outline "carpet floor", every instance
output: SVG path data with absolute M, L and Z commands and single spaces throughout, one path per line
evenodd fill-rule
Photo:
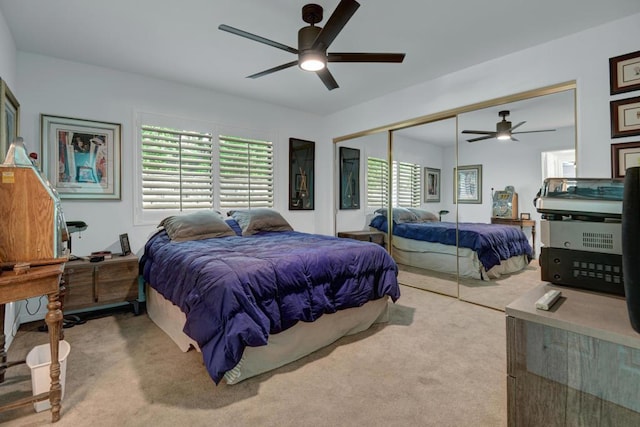
M 390 321 L 353 336 L 346 337 L 298 361 L 232 386 L 214 384 L 205 370 L 200 353 L 193 351 L 184 353 L 145 315 L 135 316 L 131 313 L 119 313 L 94 319 L 65 330 L 65 338 L 70 344 L 61 417 L 58 426 L 302 426 L 506 426 L 506 377 L 505 316 L 503 312 L 402 285 L 400 300 L 391 306 Z M 30 370 L 25 364 L 8 369 L 5 383 L 0 386 L 0 404 L 31 394 Z M 10 361 L 21 359 L 36 345 L 49 342 L 47 334 L 38 331 L 38 322 L 21 326 L 8 352 Z M 8 426 L 38 426 L 50 423 L 50 412 L 36 413 L 31 406 L 0 413 L 0 424 Z

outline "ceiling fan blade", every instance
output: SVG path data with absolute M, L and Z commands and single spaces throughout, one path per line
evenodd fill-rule
M 528 131 L 514 132 L 511 134 L 519 134 L 530 133 L 547 132 L 556 131 L 556 129 L 548 129 L 544 130 L 538 130 Z
M 316 73 L 325 85 L 326 86 L 328 90 L 332 90 L 339 87 L 339 86 L 334 78 L 327 68 L 326 67 L 321 70 L 317 71 Z
M 512 136 L 510 138 L 511 141 L 519 142 L 520 141 Z
M 498 134 L 494 131 L 490 131 L 472 130 L 464 130 L 460 132 L 466 134 L 480 134 L 491 135 L 495 135 Z
M 526 121 L 523 121 L 519 123 L 514 126 L 511 127 L 510 131 L 512 131 L 522 125 L 526 123 Z
M 298 61 L 296 60 L 291 62 L 277 66 L 249 76 L 247 76 L 247 78 L 251 78 L 253 79 L 267 75 L 272 73 L 278 71 L 288 68 L 292 66 L 297 65 Z
M 359 7 L 360 5 L 356 0 L 342 0 L 331 15 L 311 46 L 311 50 L 326 50 L 337 36 L 343 28 Z
M 495 135 L 489 135 L 481 137 L 480 137 L 467 140 L 469 143 L 488 139 L 495 138 Z
M 255 41 L 295 54 L 299 53 L 298 49 L 270 40 L 265 38 L 242 30 L 224 24 L 220 24 L 218 29 Z
M 395 63 L 399 63 L 403 62 L 405 55 L 404 53 L 327 53 L 327 62 L 374 62 Z

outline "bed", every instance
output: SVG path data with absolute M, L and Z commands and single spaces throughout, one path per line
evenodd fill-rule
M 533 252 L 526 236 L 521 229 L 505 225 L 491 224 L 441 222 L 431 217 L 420 216 L 422 210 L 394 208 L 394 217 L 392 253 L 396 263 L 445 273 L 457 274 L 461 277 L 485 280 L 495 279 L 505 274 L 511 274 L 525 269 L 533 257 Z M 387 233 L 387 215 L 378 214 L 370 221 L 370 227 Z
M 382 247 L 373 243 L 293 231 L 280 215 L 270 210 L 257 209 L 250 211 L 234 211 L 230 220 L 216 219 L 216 231 L 207 230 L 201 233 L 205 238 L 186 238 L 176 237 L 174 224 L 165 220 L 162 229 L 147 241 L 141 261 L 141 270 L 148 289 L 147 301 L 149 317 L 185 351 L 192 345 L 201 351 L 207 371 L 216 384 L 223 380 L 231 384 L 293 361 L 329 344 L 342 336 L 363 331 L 378 321 L 387 320 L 388 298 L 395 302 L 400 295 L 397 279 L 397 265 Z M 268 217 L 268 221 L 254 221 L 262 213 Z M 190 216 L 169 217 L 179 222 Z M 274 227 L 273 217 L 281 226 Z

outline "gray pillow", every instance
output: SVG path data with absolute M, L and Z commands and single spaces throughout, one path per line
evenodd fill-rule
M 276 211 L 264 208 L 256 208 L 258 209 L 228 211 L 228 214 L 237 221 L 241 228 L 243 236 L 255 234 L 260 231 L 293 231 L 293 229 L 287 221 Z
M 193 213 L 177 216 L 170 216 L 162 220 L 162 222 L 158 225 L 164 227 L 171 240 L 178 242 L 192 240 L 197 240 L 209 238 L 229 236 L 235 236 L 236 234 L 229 226 L 219 212 L 215 211 L 198 211 Z
M 439 217 L 433 213 L 430 212 L 425 210 L 414 208 L 406 208 L 410 211 L 415 214 L 418 219 L 419 222 L 424 222 L 439 221 Z
M 415 214 L 406 208 L 397 207 L 392 209 L 393 221 L 396 223 L 400 223 L 417 222 L 418 218 Z M 375 213 L 385 216 L 387 215 L 387 208 L 380 208 L 375 211 Z

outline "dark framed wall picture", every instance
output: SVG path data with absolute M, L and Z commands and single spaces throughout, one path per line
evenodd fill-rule
M 121 124 L 46 115 L 42 114 L 41 119 L 41 147 L 43 171 L 62 199 L 119 200 L 121 196 Z
M 440 185 L 441 171 L 440 169 L 424 167 L 424 202 L 440 202 Z
M 454 202 L 472 204 L 482 204 L 482 165 L 467 165 L 454 168 L 454 181 L 455 185 L 454 196 Z
M 640 51 L 630 53 L 615 57 L 609 58 L 610 72 L 610 91 L 611 95 L 637 90 L 640 90 Z
M 611 158 L 612 178 L 624 178 L 626 169 L 630 167 L 640 166 L 640 141 L 634 142 L 611 144 Z
M 340 176 L 339 180 L 340 184 L 339 203 L 340 209 L 360 209 L 360 183 L 359 179 L 360 169 L 360 150 L 347 147 L 340 147 L 339 154 Z
M 314 210 L 314 172 L 315 142 L 293 138 L 289 138 L 289 210 Z
M 18 135 L 19 123 L 19 103 L 5 82 L 6 81 L 0 79 L 0 165 L 4 160 L 9 146 Z
M 610 105 L 611 113 L 611 137 L 613 138 L 640 135 L 640 97 L 635 97 L 621 100 L 611 101 Z

